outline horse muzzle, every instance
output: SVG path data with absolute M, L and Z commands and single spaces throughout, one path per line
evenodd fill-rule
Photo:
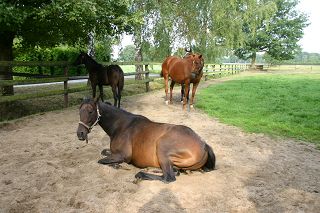
M 82 141 L 87 139 L 87 135 L 86 137 L 85 134 L 83 132 L 79 132 L 77 133 L 78 139 Z
M 82 125 L 79 125 L 77 132 L 77 136 L 79 140 L 84 141 L 85 139 L 88 143 L 88 130 L 82 127 Z
M 193 72 L 191 74 L 191 79 L 195 79 L 197 76 L 197 74 Z

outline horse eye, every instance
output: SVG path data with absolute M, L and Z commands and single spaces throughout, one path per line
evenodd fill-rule
M 92 112 L 94 111 L 89 111 L 90 114 L 94 113 Z

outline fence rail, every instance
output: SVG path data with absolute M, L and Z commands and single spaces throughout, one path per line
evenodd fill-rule
M 69 68 L 74 66 L 69 62 L 64 61 L 50 62 L 39 62 L 31 61 L 33 62 L 13 61 L 0 61 L 0 66 L 11 67 L 40 67 L 62 67 L 64 70 L 64 74 L 59 76 L 55 76 L 39 74 L 22 73 L 12 72 L 13 76 L 28 77 L 28 79 L 14 80 L 0 80 L 0 87 L 7 86 L 34 84 L 46 83 L 63 82 L 63 89 L 59 90 L 54 90 L 50 91 L 27 94 L 8 96 L 0 96 L 0 103 L 5 102 L 35 98 L 36 98 L 54 95 L 64 94 L 64 106 L 67 107 L 68 105 L 68 94 L 82 91 L 87 90 L 87 87 L 77 88 L 69 88 L 68 84 L 70 80 L 75 80 L 88 79 L 88 75 L 82 76 L 69 76 Z M 217 77 L 221 77 L 228 74 L 234 74 L 244 70 L 248 68 L 248 65 L 242 64 L 206 64 L 204 68 L 204 77 L 206 81 L 209 76 Z M 153 80 L 149 76 L 149 65 L 159 65 L 162 63 L 151 63 L 123 62 L 101 62 L 101 64 L 106 65 L 114 64 L 121 65 L 142 65 L 144 69 L 142 72 L 136 72 L 124 73 L 125 76 L 135 76 L 140 74 L 144 76 L 143 82 L 146 86 L 146 91 L 150 90 L 149 82 Z
M 207 80 L 209 76 L 216 77 L 221 77 L 226 75 L 235 74 L 245 70 L 248 70 L 249 68 L 249 64 L 206 64 L 204 68 L 204 79 Z
M 69 68 L 74 66 L 69 62 L 64 61 L 50 62 L 39 62 L 31 61 L 33 62 L 15 61 L 0 61 L 0 66 L 5 67 L 62 67 L 64 70 L 64 75 L 56 76 L 47 75 L 39 74 L 21 73 L 13 72 L 12 76 L 28 77 L 27 79 L 13 80 L 0 80 L 0 87 L 7 86 L 23 85 L 34 84 L 46 83 L 63 82 L 63 89 L 29 94 L 24 94 L 9 96 L 0 96 L 0 103 L 5 102 L 35 98 L 36 98 L 54 95 L 64 94 L 64 106 L 67 107 L 68 105 L 68 94 L 85 90 L 89 89 L 85 87 L 81 88 L 69 88 L 68 85 L 69 81 L 72 80 L 88 79 L 89 75 L 81 76 L 69 76 Z M 140 74 L 144 76 L 143 82 L 146 86 L 146 91 L 150 91 L 149 82 L 154 79 L 149 78 L 149 72 L 148 63 L 127 63 L 105 63 L 104 61 L 103 65 L 115 64 L 122 65 L 143 65 L 144 71 L 140 72 L 136 72 L 124 73 L 124 76 L 132 76 Z M 5 73 L 0 73 L 1 74 Z

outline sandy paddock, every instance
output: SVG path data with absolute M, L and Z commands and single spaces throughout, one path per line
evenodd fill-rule
M 177 96 L 179 88 L 175 88 L 175 103 L 168 106 L 164 104 L 164 91 L 157 91 L 142 95 L 125 98 L 123 108 L 131 112 L 144 115 L 154 121 L 186 125 L 192 128 L 213 148 L 217 158 L 217 169 L 209 173 L 194 172 L 180 175 L 175 183 L 165 184 L 159 181 L 143 181 L 135 184 L 134 175 L 140 170 L 131 165 L 124 164 L 118 169 L 98 164 L 97 160 L 101 158 L 101 151 L 109 147 L 109 138 L 99 126 L 95 127 L 89 136 L 89 144 L 78 140 L 75 133 L 78 123 L 78 106 L 61 111 L 50 112 L 21 119 L 0 129 L 0 172 L 0 212 L 129 212 L 243 212 L 320 212 L 320 152 L 311 145 L 296 141 L 273 138 L 260 134 L 248 134 L 237 128 L 223 124 L 195 109 L 190 112 L 183 112 Z

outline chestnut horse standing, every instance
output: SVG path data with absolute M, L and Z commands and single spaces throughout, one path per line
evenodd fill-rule
M 89 77 L 91 84 L 94 99 L 96 96 L 96 86 L 98 85 L 99 86 L 100 96 L 103 102 L 103 85 L 110 85 L 112 89 L 114 100 L 114 106 L 118 106 L 119 109 L 120 107 L 121 93 L 123 89 L 124 85 L 124 74 L 120 66 L 116 65 L 110 65 L 106 67 L 98 63 L 87 54 L 83 52 L 82 51 L 74 63 L 74 65 L 77 65 L 84 64 L 89 73 Z
M 102 128 L 110 137 L 110 147 L 111 155 L 97 161 L 102 164 L 108 164 L 114 166 L 124 162 L 131 164 L 140 168 L 151 167 L 157 167 L 162 169 L 163 174 L 162 176 L 146 173 L 141 171 L 135 175 L 136 178 L 146 180 L 160 180 L 164 182 L 171 182 L 176 180 L 174 169 L 185 170 L 195 170 L 212 171 L 215 167 L 215 156 L 211 147 L 206 143 L 191 129 L 185 126 L 154 122 L 143 116 L 130 113 L 112 106 L 106 103 L 91 99 L 86 99 L 80 106 L 80 119 L 77 134 L 79 140 L 87 140 L 88 134 L 93 127 L 98 123 Z
M 202 56 L 201 59 L 202 66 L 201 69 L 198 74 L 194 75 L 196 76 L 190 80 L 190 85 L 191 83 L 193 84 L 192 89 L 192 95 L 190 105 L 190 107 L 193 107 L 194 99 L 197 88 L 203 75 L 204 60 Z M 182 84 L 181 87 L 181 100 L 182 102 L 185 95 L 184 90 L 184 84 Z M 186 96 L 187 100 L 188 103 L 189 101 L 189 92 Z M 189 56 L 188 55 L 184 56 L 185 57 Z M 190 89 L 189 90 L 190 92 Z
M 201 54 L 195 54 L 189 53 L 183 58 L 175 56 L 170 56 L 166 58 L 162 64 L 162 68 L 161 75 L 164 77 L 165 83 L 166 103 L 168 104 L 168 85 L 169 77 L 171 78 L 170 91 L 170 103 L 172 103 L 172 91 L 175 83 L 178 83 L 184 85 L 184 94 L 189 94 L 189 87 L 192 80 L 198 79 L 201 74 L 203 68 L 204 62 L 203 58 Z M 185 109 L 188 99 L 186 95 L 183 98 L 183 109 Z M 200 76 L 198 83 L 193 85 L 193 97 L 194 97 L 195 92 L 201 78 Z M 192 99 L 192 105 L 193 103 L 193 98 Z

